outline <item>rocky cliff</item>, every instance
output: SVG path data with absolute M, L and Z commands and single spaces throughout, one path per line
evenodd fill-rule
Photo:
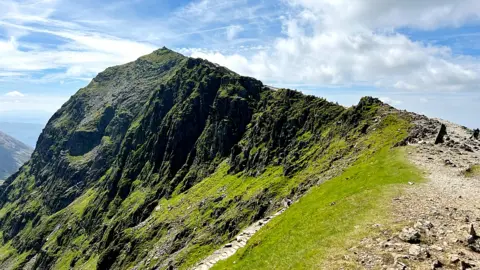
M 298 198 L 311 187 L 339 174 L 366 151 L 374 151 L 379 146 L 392 146 L 406 137 L 410 118 L 373 98 L 363 98 L 356 107 L 346 108 L 319 98 L 286 89 L 273 90 L 254 79 L 241 76 L 227 69 L 203 60 L 188 58 L 164 48 L 125 65 L 109 68 L 93 79 L 88 86 L 79 90 L 50 120 L 41 135 L 31 160 L 0 187 L 0 269 L 166 269 L 191 267 L 253 222 L 283 207 L 283 201 Z M 371 136 L 379 136 L 387 126 L 395 129 L 389 140 L 372 143 Z

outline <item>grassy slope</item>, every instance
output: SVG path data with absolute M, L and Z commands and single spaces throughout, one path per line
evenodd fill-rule
M 354 239 L 360 239 L 369 232 L 366 226 L 358 226 L 368 222 L 378 222 L 387 218 L 388 205 L 394 195 L 400 193 L 401 185 L 411 181 L 420 182 L 423 176 L 418 170 L 406 161 L 404 149 L 391 149 L 391 145 L 399 138 L 404 135 L 406 123 L 400 120 L 391 118 L 390 124 L 386 129 L 371 136 L 366 140 L 373 144 L 353 166 L 348 169 L 341 175 L 313 189 L 297 203 L 280 216 L 271 222 L 251 239 L 246 247 L 240 250 L 228 260 L 218 263 L 214 269 L 305 269 L 332 268 L 336 258 Z

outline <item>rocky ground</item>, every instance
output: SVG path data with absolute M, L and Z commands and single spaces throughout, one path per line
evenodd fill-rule
M 411 161 L 426 172 L 427 181 L 423 183 L 409 183 L 410 185 L 401 196 L 393 199 L 392 204 L 393 213 L 392 224 L 374 224 L 376 234 L 364 239 L 356 246 L 349 250 L 349 254 L 345 256 L 346 260 L 354 260 L 365 269 L 480 269 L 480 239 L 475 230 L 480 233 L 480 178 L 468 174 L 469 170 L 480 163 L 480 140 L 473 138 L 472 131 L 460 126 L 440 120 L 430 120 L 421 118 L 417 121 L 418 127 L 413 133 L 409 141 L 410 146 L 408 154 Z M 442 122 L 447 131 L 442 140 L 437 134 L 440 130 Z

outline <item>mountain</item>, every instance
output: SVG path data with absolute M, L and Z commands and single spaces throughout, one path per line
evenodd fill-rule
M 166 48 L 162 48 L 131 63 L 106 69 L 73 96 L 54 114 L 41 134 L 31 159 L 0 187 L 0 269 L 165 269 L 210 268 L 219 258 L 205 262 L 218 248 L 237 248 L 245 243 L 230 242 L 237 236 L 251 235 L 275 216 L 280 215 L 279 220 L 265 226 L 273 236 L 265 240 L 255 234 L 241 258 L 253 256 L 249 266 L 262 263 L 263 249 L 299 255 L 284 264 L 278 257 L 273 260 L 282 269 L 317 259 L 332 242 L 331 236 L 339 237 L 354 229 L 375 207 L 382 197 L 383 187 L 407 183 L 421 178 L 421 173 L 404 159 L 405 144 L 436 133 L 435 129 L 420 128 L 417 124 L 423 117 L 397 110 L 375 98 L 365 97 L 355 106 L 347 108 L 320 98 L 285 89 L 273 89 L 252 78 L 241 76 L 225 68 L 200 59 L 187 58 Z M 300 222 L 308 218 L 315 218 L 313 234 L 304 235 L 295 229 L 309 222 Z M 255 226 L 253 232 L 238 234 L 250 225 Z M 299 241 L 313 249 L 303 250 Z M 285 246 L 279 247 L 274 244 L 287 241 Z M 236 262 L 222 266 L 228 270 Z
M 17 171 L 25 162 L 29 160 L 30 156 L 32 153 L 33 149 L 32 149 L 21 142 L 0 131 L 0 181 L 4 180 L 9 176 Z
M 29 146 L 35 148 L 37 140 L 44 127 L 44 124 L 27 123 L 13 122 L 0 122 L 0 131 L 1 131 L 21 141 Z

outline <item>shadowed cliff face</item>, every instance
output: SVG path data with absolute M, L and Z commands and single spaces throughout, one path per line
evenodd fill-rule
M 107 69 L 76 94 L 54 115 L 41 135 L 32 159 L 0 187 L 0 229 L 4 254 L 0 258 L 0 267 L 9 269 L 27 264 L 35 268 L 42 269 L 69 264 L 72 268 L 109 269 L 185 267 L 191 265 L 237 232 L 241 228 L 279 206 L 283 198 L 304 192 L 316 179 L 303 175 L 312 160 L 323 159 L 325 166 L 318 170 L 319 174 L 326 172 L 345 156 L 354 159 L 356 140 L 367 133 L 369 125 L 379 112 L 392 109 L 375 99 L 363 98 L 357 107 L 347 109 L 322 99 L 289 90 L 271 90 L 255 79 L 240 76 L 226 69 L 203 60 L 187 58 L 164 48 L 128 64 Z M 341 147 L 332 150 L 338 142 Z
M 0 181 L 4 180 L 10 175 L 14 173 L 22 165 L 29 159 L 31 154 L 33 150 L 21 142 L 15 139 L 0 131 Z

